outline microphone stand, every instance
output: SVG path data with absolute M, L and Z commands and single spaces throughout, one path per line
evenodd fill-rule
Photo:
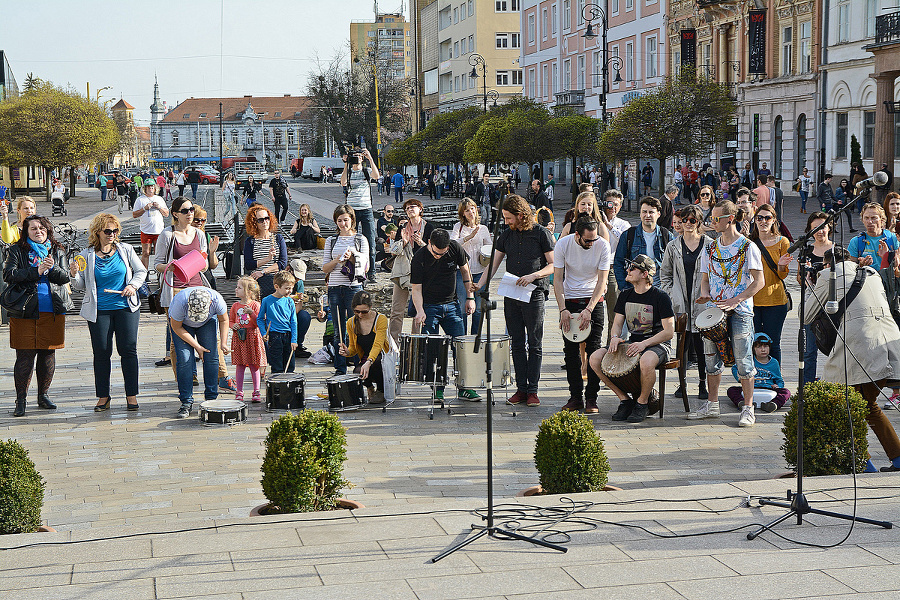
M 793 494 L 789 488 L 786 494 L 786 501 L 775 501 L 764 498 L 759 500 L 761 506 L 769 505 L 790 509 L 785 514 L 747 534 L 747 539 L 752 540 L 764 532 L 794 516 L 798 525 L 803 525 L 803 516 L 809 514 L 821 515 L 839 519 L 875 525 L 888 529 L 892 529 L 892 523 L 818 509 L 811 507 L 803 491 L 804 461 L 804 387 L 805 365 L 804 360 L 806 344 L 804 323 L 807 283 L 807 275 L 804 259 L 799 260 L 800 274 L 801 291 L 799 308 L 800 326 L 798 338 L 799 362 L 799 389 L 795 400 L 797 407 L 797 455 L 796 459 L 797 491 Z M 830 212 L 824 222 L 809 232 L 799 237 L 787 250 L 791 254 L 799 249 L 804 248 L 817 232 L 833 222 L 840 224 L 840 216 L 851 208 L 856 202 L 848 202 L 844 207 Z M 835 259 L 832 259 L 831 269 L 834 270 Z M 863 193 L 868 197 L 868 189 Z
M 493 353 L 491 343 L 491 314 L 498 304 L 490 299 L 489 283 L 494 265 L 497 238 L 499 234 L 502 217 L 501 209 L 502 199 L 494 210 L 498 213 L 495 216 L 491 256 L 487 272 L 489 276 L 480 294 L 483 314 L 475 342 L 475 353 L 479 353 L 482 340 L 481 329 L 485 328 L 486 340 L 484 353 L 485 359 L 486 393 L 487 481 L 487 514 L 483 519 L 488 523 L 484 525 L 472 524 L 472 534 L 454 546 L 431 559 L 430 563 L 435 563 L 486 535 L 494 539 L 516 539 L 565 553 L 568 548 L 495 526 L 494 519 L 493 492 L 492 418 L 492 409 L 494 402 L 492 383 L 492 363 Z

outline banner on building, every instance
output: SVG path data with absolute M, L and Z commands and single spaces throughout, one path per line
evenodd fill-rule
M 766 46 L 765 42 L 766 36 L 766 10 L 751 10 L 749 13 L 749 74 L 766 74 Z
M 680 33 L 681 35 L 681 66 L 687 65 L 692 67 L 696 67 L 696 29 L 682 29 Z

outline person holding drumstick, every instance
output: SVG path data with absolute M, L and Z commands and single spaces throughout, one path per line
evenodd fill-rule
M 717 307 L 726 313 L 730 328 L 735 362 L 743 391 L 744 404 L 738 424 L 742 427 L 752 426 L 755 422 L 752 400 L 755 371 L 752 349 L 753 332 L 753 297 L 765 285 L 759 248 L 738 232 L 738 228 L 747 214 L 732 201 L 719 201 L 712 210 L 711 223 L 719 236 L 700 257 L 701 291 L 695 302 Z M 686 416 L 691 420 L 720 417 L 718 394 L 724 363 L 713 341 L 704 338 L 704 346 L 709 398 Z
M 647 255 L 641 254 L 626 262 L 626 281 L 631 286 L 620 292 L 617 300 L 611 338 L 608 347 L 596 350 L 590 357 L 590 367 L 620 400 L 619 408 L 611 418 L 615 421 L 642 422 L 649 413 L 649 401 L 658 395 L 654 389 L 657 365 L 668 361 L 672 351 L 671 343 L 675 330 L 675 320 L 670 298 L 659 289 L 653 286 L 653 279 L 656 273 L 656 262 Z M 631 397 L 614 383 L 601 369 L 601 364 L 606 353 L 617 353 L 622 342 L 626 323 L 629 334 L 629 345 L 624 352 L 627 357 L 639 357 L 640 379 L 640 391 L 637 397 Z
M 595 414 L 599 412 L 597 400 L 601 380 L 592 369 L 588 369 L 588 382 L 585 390 L 581 372 L 580 341 L 571 341 L 565 334 L 572 328 L 585 329 L 590 327 L 590 331 L 584 339 L 588 356 L 601 347 L 604 324 L 603 301 L 609 273 L 610 257 L 609 243 L 600 236 L 600 224 L 590 216 L 584 215 L 576 220 L 573 229 L 574 235 L 562 237 L 556 244 L 554 254 L 554 275 L 553 288 L 560 311 L 560 326 L 564 332 L 564 345 L 565 363 L 570 399 L 562 410 L 576 411 L 584 409 L 585 414 Z

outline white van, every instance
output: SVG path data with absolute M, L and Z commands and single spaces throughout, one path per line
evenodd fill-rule
M 339 178 L 344 168 L 344 161 L 340 158 L 314 157 L 304 157 L 301 175 L 303 178 L 320 180 L 321 176 L 322 166 L 330 167 L 336 180 Z

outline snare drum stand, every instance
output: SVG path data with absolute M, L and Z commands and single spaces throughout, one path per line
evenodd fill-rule
M 461 542 L 431 559 L 433 564 L 486 535 L 496 539 L 516 539 L 565 553 L 568 548 L 495 526 L 494 521 L 493 490 L 492 418 L 493 397 L 492 380 L 492 366 L 493 354 L 491 344 L 491 313 L 497 306 L 496 301 L 490 300 L 489 279 L 481 292 L 481 297 L 483 317 L 481 325 L 485 330 L 486 341 L 484 345 L 486 386 L 487 488 L 487 514 L 483 519 L 488 523 L 484 525 L 473 524 L 471 528 L 473 533 Z M 493 263 L 496 247 L 496 242 L 501 215 L 497 215 L 490 261 L 488 267 L 488 275 L 492 275 Z M 482 341 L 480 330 L 475 342 L 475 354 L 479 352 Z

